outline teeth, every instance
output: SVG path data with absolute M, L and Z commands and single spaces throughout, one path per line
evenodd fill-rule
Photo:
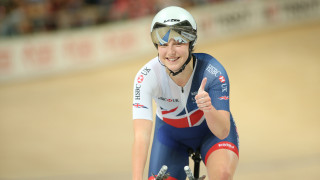
M 177 60 L 177 58 L 168 58 L 169 61 L 173 61 Z

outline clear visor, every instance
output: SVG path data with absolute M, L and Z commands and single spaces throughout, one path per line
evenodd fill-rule
M 151 34 L 151 37 L 154 44 L 163 45 L 169 42 L 170 39 L 174 39 L 176 42 L 183 43 L 189 43 L 190 41 L 194 41 L 196 38 L 196 32 L 189 26 L 167 26 L 163 27 L 159 27 L 154 29 Z

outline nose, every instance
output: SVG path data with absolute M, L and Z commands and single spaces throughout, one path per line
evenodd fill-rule
M 170 56 L 175 55 L 176 51 L 174 45 L 170 43 L 168 46 L 168 55 Z

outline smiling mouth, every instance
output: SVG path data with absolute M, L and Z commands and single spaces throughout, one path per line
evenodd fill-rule
M 165 58 L 169 61 L 172 62 L 176 61 L 181 57 L 178 57 L 174 58 Z

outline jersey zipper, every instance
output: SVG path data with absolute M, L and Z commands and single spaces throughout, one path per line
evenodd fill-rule
M 184 89 L 185 88 L 181 87 L 181 93 L 182 91 L 181 96 L 182 105 L 183 104 L 185 104 L 184 108 L 185 110 L 188 121 L 189 127 L 192 127 L 191 121 L 189 115 L 189 113 L 188 113 L 186 105 L 188 104 L 184 103 L 185 98 Z

